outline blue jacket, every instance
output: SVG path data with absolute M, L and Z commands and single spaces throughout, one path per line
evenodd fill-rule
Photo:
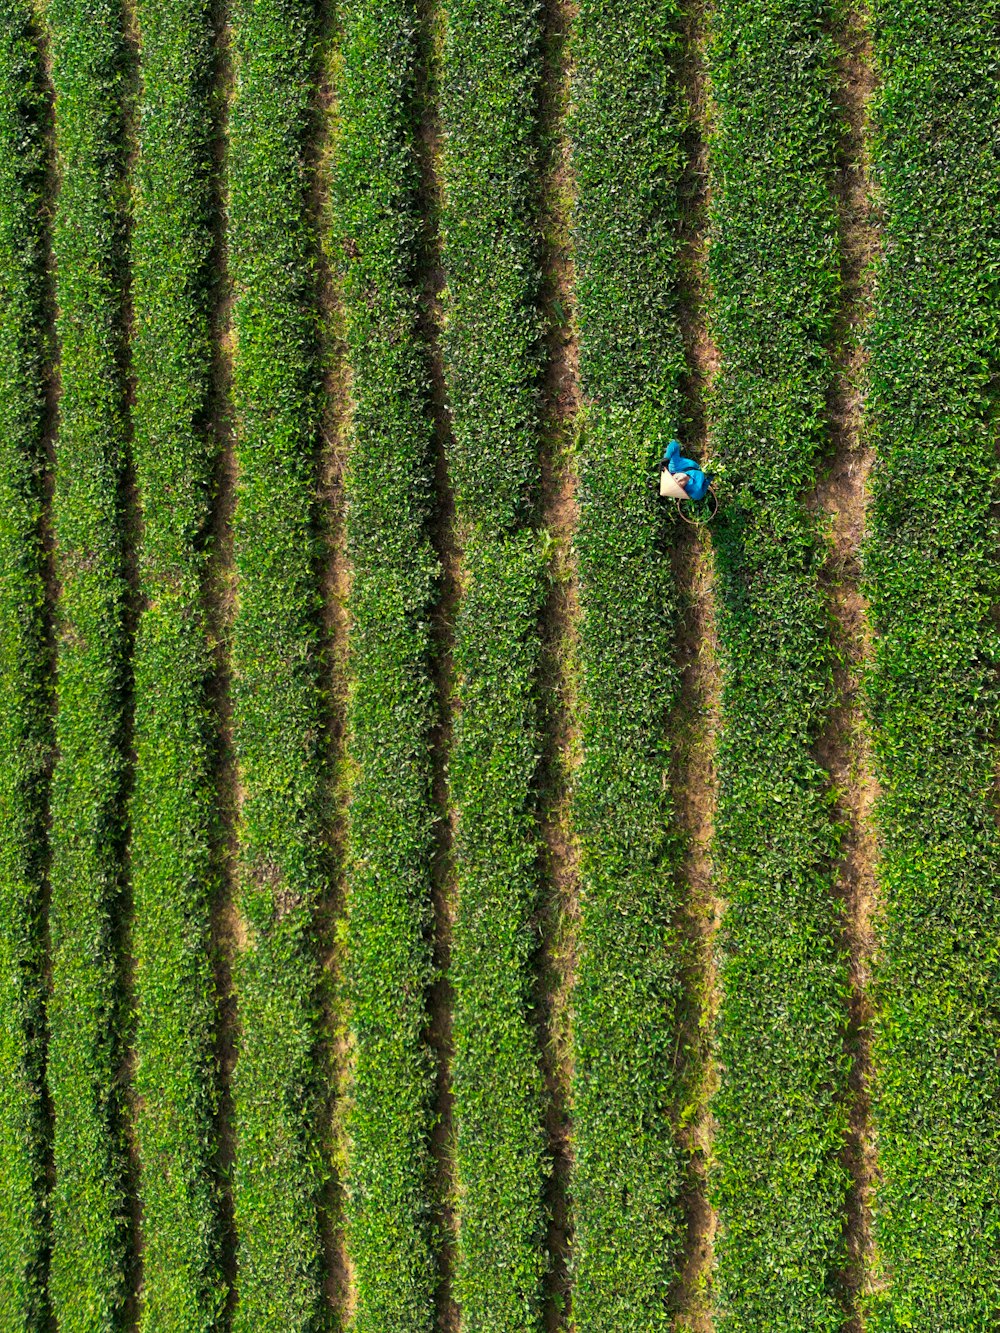
M 705 498 L 711 481 L 711 473 L 705 473 L 696 462 L 681 455 L 679 442 L 675 438 L 669 442 L 664 456 L 671 474 L 686 473 L 688 478 L 685 489 L 689 498 L 694 501 L 699 501 Z

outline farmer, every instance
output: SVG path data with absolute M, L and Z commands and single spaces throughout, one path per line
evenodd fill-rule
M 702 501 L 709 492 L 713 473 L 702 470 L 695 461 L 681 455 L 679 442 L 675 439 L 671 439 L 666 447 L 661 466 L 666 468 L 690 501 Z

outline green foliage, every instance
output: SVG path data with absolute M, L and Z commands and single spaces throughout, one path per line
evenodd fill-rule
M 676 316 L 678 182 L 685 120 L 676 73 L 681 38 L 677 0 L 583 0 L 575 41 L 574 112 L 571 126 L 578 197 L 575 223 L 582 383 L 588 403 L 580 444 L 580 688 L 583 760 L 574 799 L 581 853 L 581 912 L 573 1003 L 574 1247 L 574 1320 L 581 1333 L 618 1333 L 672 1327 L 669 1297 L 683 1243 L 683 1164 L 672 1124 L 680 1091 L 676 1055 L 681 1014 L 680 943 L 673 921 L 679 906 L 666 722 L 678 685 L 673 656 L 676 604 L 665 566 L 664 524 L 655 494 L 650 441 L 678 420 L 683 353 Z
M 219 1202 L 215 1169 L 217 1100 L 216 1013 L 211 963 L 210 910 L 215 881 L 211 844 L 216 821 L 212 777 L 212 719 L 206 689 L 212 666 L 203 603 L 208 524 L 215 448 L 207 423 L 210 382 L 211 184 L 211 32 L 208 0 L 139 0 L 142 89 L 132 244 L 134 321 L 134 458 L 142 527 L 139 586 L 143 603 L 134 666 L 136 764 L 130 857 L 135 912 L 132 936 L 137 1014 L 135 1078 L 143 1250 L 140 1329 L 205 1333 L 215 1328 L 227 1294 L 219 1263 Z
M 455 632 L 455 729 L 449 776 L 458 817 L 455 844 L 458 893 L 452 957 L 458 1247 L 454 1289 L 464 1327 L 486 1333 L 537 1328 L 545 1266 L 543 1188 L 546 1167 L 540 1056 L 532 1011 L 533 958 L 537 950 L 538 840 L 535 782 L 539 748 L 537 691 L 538 621 L 544 590 L 544 562 L 529 523 L 538 468 L 541 349 L 539 297 L 541 6 L 536 0 L 459 0 L 447 6 L 442 76 L 444 266 L 447 285 L 444 348 L 453 431 L 448 462 L 464 544 L 463 591 Z
M 574 42 L 573 164 L 578 193 L 575 228 L 582 384 L 591 403 L 625 409 L 652 405 L 663 412 L 662 428 L 676 427 L 681 408 L 680 381 L 686 362 L 677 324 L 678 182 L 686 159 L 682 138 L 687 122 L 677 72 L 681 48 L 681 4 L 669 0 L 582 0 Z
M 52 739 L 50 664 L 46 642 L 41 529 L 45 356 L 50 353 L 44 327 L 43 248 L 41 204 L 45 182 L 41 64 L 35 42 L 31 6 L 18 0 L 0 2 L 0 1013 L 0 1163 L 0 1325 L 11 1333 L 39 1333 L 47 1324 L 46 1272 L 48 1240 L 45 1170 L 47 1127 L 43 1089 L 45 1054 L 43 897 L 47 840 L 45 826 Z
M 674 1326 L 669 1300 L 685 1234 L 681 1200 L 686 1175 L 672 1125 L 682 1090 L 677 1055 L 682 1014 L 681 945 L 674 923 L 680 896 L 676 878 L 678 839 L 671 832 L 672 803 L 666 783 L 670 753 L 665 712 L 676 701 L 677 675 L 672 652 L 677 609 L 671 583 L 664 576 L 661 524 L 646 457 L 653 416 L 596 408 L 582 435 L 581 518 L 577 541 L 584 615 L 581 625 L 583 760 L 575 797 L 582 880 L 577 976 L 573 994 L 574 1259 L 574 1319 L 579 1330 L 644 1330 Z
M 234 1082 L 237 1146 L 233 1207 L 238 1236 L 239 1300 L 234 1323 L 235 1333 L 310 1333 L 324 1324 L 319 1210 L 325 1171 L 321 1149 L 320 975 L 314 915 L 325 877 L 321 842 L 324 796 L 319 668 L 318 539 L 314 519 L 319 412 L 314 230 L 308 218 L 306 153 L 316 62 L 315 14 L 310 0 L 236 0 L 232 13 L 235 86 L 230 125 L 230 260 L 234 291 L 235 356 L 233 378 L 238 484 L 234 531 L 238 605 L 233 632 L 233 695 L 235 742 L 242 796 L 240 826 L 240 903 L 248 940 L 234 967 L 242 1033 Z
M 123 1014 L 119 928 L 122 906 L 126 762 L 124 739 L 128 684 L 125 607 L 123 479 L 127 455 L 123 363 L 124 148 L 123 115 L 127 92 L 121 0 L 53 0 L 48 7 L 56 104 L 56 141 L 60 186 L 53 235 L 61 389 L 55 477 L 54 520 L 59 584 L 57 758 L 53 781 L 51 899 L 52 983 L 48 1077 L 55 1117 L 51 1298 L 58 1325 L 66 1333 L 110 1333 L 121 1328 L 124 1316 L 127 1235 L 121 1070 Z
M 996 139 L 1000 102 L 1000 5 L 960 0 L 874 0 L 871 12 L 876 61 L 883 85 L 876 102 L 874 155 L 883 206 L 884 246 L 878 269 L 870 349 L 869 427 L 876 455 L 865 574 L 877 637 L 869 688 L 876 766 L 882 789 L 877 813 L 882 845 L 879 880 L 884 907 L 876 972 L 874 1113 L 880 1150 L 874 1237 L 885 1283 L 871 1300 L 866 1325 L 874 1333 L 905 1329 L 984 1330 L 994 1328 L 1000 1301 L 1000 1222 L 995 1205 L 1000 1187 L 1000 1006 L 997 985 L 1000 939 L 1000 845 L 995 818 L 998 639 L 995 626 L 997 523 L 990 507 L 997 493 L 996 418 L 1000 177 Z
M 451 976 L 455 995 L 452 1083 L 455 1097 L 457 1174 L 459 1185 L 459 1250 L 455 1290 L 465 1326 L 479 1330 L 526 1330 L 539 1327 L 539 1289 L 545 1263 L 542 1199 L 544 1141 L 538 1044 L 532 1021 L 533 960 L 537 951 L 537 821 L 532 785 L 538 750 L 537 668 L 540 648 L 537 624 L 544 592 L 543 561 L 536 535 L 530 530 L 507 537 L 490 537 L 476 530 L 465 548 L 466 587 L 456 627 L 455 665 L 459 711 L 449 772 L 459 819 L 455 843 L 460 895 L 454 927 Z
M 447 288 L 447 307 L 444 343 L 455 443 L 449 463 L 459 514 L 495 532 L 512 529 L 526 520 L 538 472 L 538 387 L 541 362 L 539 133 L 542 22 L 540 1 L 460 0 L 448 4 L 441 95 L 445 141 L 443 233 Z
M 722 934 L 722 1002 L 717 1047 L 723 1082 L 712 1104 L 717 1123 L 714 1200 L 720 1214 L 717 1283 L 724 1328 L 734 1330 L 835 1330 L 846 1320 L 836 1277 L 845 1262 L 843 1234 L 848 1182 L 842 1156 L 846 1126 L 846 967 L 841 942 L 841 909 L 832 892 L 839 837 L 826 778 L 812 752 L 833 695 L 828 615 L 816 578 L 825 553 L 816 523 L 801 499 L 827 441 L 825 398 L 831 377 L 829 353 L 840 283 L 836 211 L 831 189 L 839 136 L 832 100 L 833 62 L 829 5 L 818 0 L 720 0 L 713 17 L 709 69 L 716 106 L 713 165 L 711 276 L 714 332 L 722 363 L 714 405 L 714 444 L 731 490 L 724 520 L 715 526 L 720 599 L 719 634 L 724 676 L 718 832 L 722 895 L 729 903 Z
M 343 31 L 335 189 L 338 237 L 342 245 L 353 414 L 347 489 L 347 540 L 352 575 L 349 603 L 350 646 L 348 860 L 346 1001 L 352 1044 L 352 1082 L 348 1101 L 347 1240 L 356 1287 L 354 1328 L 372 1333 L 417 1333 L 434 1328 L 436 1272 L 429 1143 L 433 1125 L 434 1069 L 426 1038 L 432 959 L 430 938 L 434 841 L 431 732 L 436 712 L 432 675 L 430 613 L 437 592 L 438 566 L 427 532 L 434 505 L 428 350 L 419 329 L 420 255 L 415 67 L 418 57 L 414 0 L 353 0 L 339 12 Z

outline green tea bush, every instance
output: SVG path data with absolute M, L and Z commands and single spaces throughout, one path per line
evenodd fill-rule
M 56 571 L 59 582 L 57 756 L 52 789 L 51 943 L 52 961 L 48 1079 L 55 1119 L 51 1300 L 58 1327 L 66 1333 L 112 1333 L 123 1326 L 127 1283 L 127 1234 L 122 1077 L 124 1011 L 119 920 L 123 909 L 126 759 L 125 735 L 129 688 L 125 610 L 128 595 L 124 564 L 124 481 L 128 452 L 124 374 L 124 111 L 128 90 L 121 0 L 52 0 L 45 10 L 50 31 L 59 189 L 53 234 L 60 392 L 54 502 Z
M 1000 176 L 996 132 L 1000 110 L 1000 7 L 992 0 L 874 0 L 870 16 L 881 88 L 876 98 L 874 155 L 884 229 L 870 333 L 869 430 L 875 453 L 865 575 L 877 639 L 869 690 L 879 797 L 881 925 L 875 971 L 874 1112 L 878 1150 L 875 1219 L 878 1289 L 871 1298 L 866 1327 L 874 1333 L 900 1329 L 983 1330 L 994 1328 L 1000 1303 L 1000 1148 L 1000 1004 L 996 987 L 1000 947 L 1000 842 L 996 822 L 997 521 L 991 507 L 997 495 L 996 379 L 1000 322 Z
M 353 1328 L 374 1333 L 417 1333 L 434 1328 L 437 1276 L 430 1140 L 434 1122 L 435 1071 L 427 1040 L 429 986 L 434 978 L 431 939 L 434 838 L 431 734 L 437 711 L 431 667 L 431 612 L 438 588 L 438 564 L 428 536 L 434 505 L 429 352 L 419 326 L 422 242 L 419 201 L 416 6 L 412 0 L 353 0 L 340 10 L 342 33 L 335 181 L 336 224 L 342 257 L 352 409 L 347 491 L 347 546 L 350 565 L 349 634 L 346 1011 L 351 1039 L 351 1080 L 347 1101 L 346 1236 L 356 1291 Z
M 711 1189 L 721 1222 L 717 1245 L 717 1289 L 722 1327 L 748 1333 L 840 1329 L 846 1320 L 838 1276 L 845 1263 L 844 1227 L 849 1183 L 843 1156 L 847 1120 L 846 973 L 840 905 L 833 893 L 839 838 L 828 781 L 813 752 L 833 695 L 828 612 L 817 581 L 825 550 L 816 519 L 802 502 L 828 441 L 826 398 L 831 379 L 830 353 L 839 289 L 839 247 L 832 181 L 840 135 L 832 98 L 835 54 L 829 33 L 832 11 L 824 0 L 720 0 L 711 19 L 709 72 L 716 108 L 712 140 L 711 254 L 712 326 L 722 365 L 713 400 L 713 449 L 727 470 L 725 516 L 715 527 L 723 688 L 717 835 L 722 895 L 728 902 L 721 937 L 722 1004 L 716 1039 L 722 1086 L 713 1101 L 718 1164 Z
M 314 6 L 306 0 L 235 0 L 232 17 L 235 86 L 229 131 L 229 253 L 234 292 L 233 396 L 238 477 L 234 527 L 237 607 L 232 638 L 234 731 L 242 802 L 239 832 L 240 907 L 248 936 L 234 967 L 241 1034 L 233 1090 L 236 1124 L 234 1207 L 238 1244 L 238 1302 L 234 1322 L 235 1333 L 310 1333 L 323 1325 L 322 1252 L 319 1206 L 326 1171 L 322 1154 L 323 1096 L 320 1053 L 320 969 L 314 917 L 324 882 L 323 848 L 324 786 L 319 629 L 319 540 L 314 515 L 319 425 L 319 371 L 314 228 L 309 218 L 307 160 L 317 40 Z
M 450 461 L 450 476 L 461 517 L 495 532 L 512 531 L 529 518 L 538 474 L 539 386 L 542 353 L 540 308 L 540 172 L 539 119 L 541 90 L 542 18 L 539 0 L 460 2 L 447 6 L 441 93 L 444 146 L 444 204 L 442 221 L 447 289 L 444 343 L 455 444 Z
M 211 844 L 218 828 L 213 786 L 212 714 L 206 692 L 212 664 L 204 607 L 207 536 L 216 448 L 208 423 L 211 368 L 210 298 L 214 250 L 211 219 L 212 31 L 207 0 L 138 1 L 142 79 L 131 252 L 133 273 L 134 460 L 142 522 L 139 564 L 142 609 L 135 651 L 135 776 L 130 857 L 135 915 L 132 936 L 137 1017 L 135 1076 L 143 1249 L 140 1328 L 146 1333 L 171 1328 L 210 1333 L 226 1302 L 226 1283 L 219 1265 L 220 1223 L 216 1166 L 217 1064 L 215 1053 L 216 1006 L 211 962 L 210 911 L 216 881 Z
M 680 7 L 674 0 L 583 0 L 574 39 L 572 143 L 578 193 L 575 220 L 580 369 L 586 408 L 579 441 L 580 523 L 576 544 L 579 566 L 582 763 L 573 800 L 581 853 L 581 896 L 576 979 L 572 997 L 573 1107 L 574 1322 L 581 1333 L 672 1328 L 670 1297 L 683 1241 L 683 1155 L 674 1137 L 680 1082 L 677 1055 L 682 1007 L 677 838 L 670 829 L 674 806 L 667 781 L 670 753 L 666 722 L 679 685 L 673 652 L 678 605 L 665 567 L 667 534 L 652 470 L 657 441 L 679 424 L 684 357 L 677 320 L 678 180 L 682 169 L 685 120 L 679 79 Z
M 44 99 L 31 5 L 16 0 L 0 3 L 0 1013 L 0 1163 L 0 1324 L 11 1333 L 40 1333 L 47 1325 L 46 1265 L 49 1242 L 45 1174 L 48 1131 L 45 1108 L 44 916 L 47 792 L 52 747 L 50 662 L 45 623 L 41 516 L 44 468 L 44 361 L 51 352 L 45 333 L 43 199 L 45 184 Z
M 456 669 L 461 706 L 450 770 L 459 820 L 456 841 L 460 899 L 454 926 L 451 975 L 455 991 L 453 1082 L 457 1128 L 456 1162 L 459 1187 L 459 1255 L 453 1290 L 470 1328 L 517 1330 L 538 1327 L 541 1280 L 545 1267 L 542 1198 L 544 1151 L 538 1042 L 532 1023 L 532 967 L 537 951 L 537 826 L 529 779 L 537 762 L 537 668 L 540 649 L 537 623 L 543 596 L 542 567 L 536 535 L 530 531 L 504 538 L 471 537 L 464 552 L 467 584 L 456 628 Z
M 457 0 L 447 6 L 441 83 L 444 154 L 443 254 L 447 287 L 443 341 L 453 433 L 448 460 L 463 544 L 462 592 L 455 630 L 455 726 L 449 773 L 457 817 L 455 848 L 457 899 L 452 958 L 458 1246 L 453 1288 L 465 1327 L 491 1333 L 538 1328 L 545 1253 L 543 1086 L 534 1014 L 534 962 L 538 947 L 539 851 L 536 779 L 540 742 L 538 709 L 539 617 L 545 589 L 542 547 L 531 524 L 539 466 L 541 342 L 540 289 L 540 87 L 542 67 L 542 11 L 538 0 Z

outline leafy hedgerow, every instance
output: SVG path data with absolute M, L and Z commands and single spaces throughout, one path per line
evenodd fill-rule
M 314 918 L 324 878 L 322 835 L 324 799 L 319 633 L 319 540 L 314 516 L 319 426 L 319 371 L 314 229 L 308 215 L 306 151 L 312 126 L 311 95 L 317 62 L 315 9 L 310 0 L 237 0 L 231 12 L 235 83 L 229 134 L 229 253 L 234 292 L 233 392 L 238 480 L 234 527 L 237 605 L 232 644 L 235 747 L 242 793 L 239 839 L 240 907 L 248 936 L 234 967 L 241 1036 L 233 1085 L 236 1128 L 234 1207 L 238 1244 L 237 1333 L 309 1333 L 323 1325 L 322 1256 L 319 1208 L 324 1179 L 320 1042 L 320 970 Z
M 431 732 L 437 714 L 431 668 L 430 613 L 437 592 L 438 566 L 428 535 L 434 503 L 428 348 L 419 328 L 421 238 L 417 149 L 417 18 L 414 0 L 354 0 L 341 9 L 342 46 L 335 190 L 338 238 L 343 248 L 347 334 L 353 404 L 347 488 L 347 537 L 351 574 L 349 605 L 350 686 L 346 737 L 350 758 L 346 1000 L 352 1052 L 348 1114 L 346 1233 L 356 1292 L 353 1327 L 373 1333 L 417 1333 L 434 1328 L 436 1279 L 431 1152 L 435 1074 L 426 1034 L 433 965 L 431 943 L 434 832 Z
M 538 0 L 457 0 L 447 6 L 442 75 L 444 267 L 447 285 L 444 348 L 453 431 L 449 462 L 464 549 L 463 590 L 455 631 L 456 717 L 449 776 L 458 817 L 455 845 L 458 890 L 452 954 L 458 1251 L 453 1289 L 466 1327 L 479 1330 L 523 1330 L 537 1326 L 545 1267 L 543 1187 L 546 1168 L 540 1052 L 532 1014 L 533 958 L 537 951 L 538 839 L 535 781 L 539 750 L 537 684 L 545 561 L 530 519 L 539 464 L 539 383 L 541 366 L 539 113 L 543 18 Z
M 544 1153 L 538 1044 L 531 1020 L 532 964 L 538 944 L 534 920 L 537 856 L 535 812 L 528 785 L 538 758 L 536 680 L 539 651 L 537 624 L 543 599 L 542 568 L 536 535 L 531 530 L 497 540 L 471 533 L 465 551 L 466 588 L 456 628 L 455 664 L 461 707 L 449 773 L 460 821 L 456 836 L 460 899 L 453 933 L 452 975 L 455 992 L 453 1083 L 457 1129 L 456 1161 L 459 1192 L 459 1255 L 453 1290 L 469 1328 L 514 1331 L 538 1326 L 540 1285 L 545 1266 L 542 1197 Z
M 722 365 L 714 397 L 714 451 L 728 471 L 726 518 L 715 526 L 720 603 L 719 634 L 724 675 L 718 832 L 722 895 L 729 902 L 722 932 L 722 1005 L 717 1034 L 722 1087 L 712 1103 L 717 1124 L 714 1199 L 721 1218 L 716 1261 L 719 1305 L 727 1330 L 833 1330 L 846 1320 L 836 1277 L 844 1262 L 844 1222 L 848 1181 L 842 1158 L 846 1124 L 846 966 L 840 941 L 841 911 L 832 891 L 839 838 L 826 777 L 812 753 L 832 695 L 830 635 L 817 575 L 825 553 L 816 522 L 801 501 L 827 440 L 825 399 L 831 375 L 829 352 L 840 284 L 836 211 L 831 189 L 839 136 L 832 96 L 833 54 L 826 0 L 719 0 L 711 21 L 709 70 L 715 102 L 711 202 L 713 327 Z
M 682 1157 L 672 1128 L 679 1088 L 676 1058 L 681 1006 L 680 945 L 673 921 L 679 905 L 676 838 L 670 834 L 667 717 L 678 688 L 674 656 L 675 600 L 664 567 L 664 529 L 651 468 L 656 439 L 679 423 L 684 358 L 677 319 L 677 214 L 685 118 L 676 71 L 681 38 L 677 0 L 582 0 L 574 44 L 573 149 L 578 192 L 575 227 L 581 375 L 587 408 L 579 445 L 581 515 L 577 539 L 582 617 L 580 629 L 582 764 L 574 800 L 583 875 L 577 969 L 572 1001 L 573 1097 L 574 1323 L 589 1333 L 672 1327 L 669 1297 L 684 1237 Z
M 1000 162 L 996 134 L 1000 105 L 1000 8 L 994 0 L 874 0 L 870 14 L 881 87 L 876 101 L 874 154 L 885 229 L 870 334 L 869 428 L 876 455 L 866 555 L 866 581 L 877 639 L 869 686 L 876 766 L 882 789 L 876 815 L 881 843 L 879 882 L 884 905 L 875 974 L 874 1109 L 879 1159 L 874 1228 L 880 1280 L 866 1319 L 872 1333 L 908 1328 L 986 1330 L 995 1327 L 1000 1300 L 1000 1148 L 1000 998 L 1000 842 L 996 822 L 997 633 L 991 615 L 998 595 L 996 520 L 990 509 L 997 492 L 996 378 L 1000 327 Z
M 139 570 L 143 603 L 134 664 L 136 775 L 131 811 L 137 1056 L 135 1073 L 143 1252 L 140 1327 L 145 1330 L 181 1329 L 209 1333 L 226 1302 L 226 1286 L 219 1264 L 220 1224 L 216 1170 L 217 1061 L 215 1055 L 216 1011 L 211 959 L 210 908 L 216 882 L 211 845 L 217 818 L 213 793 L 211 711 L 206 691 L 212 664 L 204 607 L 205 560 L 216 447 L 207 422 L 211 372 L 210 319 L 211 266 L 215 256 L 211 225 L 212 33 L 207 0 L 138 0 L 142 88 L 132 243 L 134 323 L 134 460 L 142 529 Z
M 125 719 L 128 689 L 123 479 L 128 452 L 123 371 L 124 189 L 124 112 L 127 90 L 121 0 L 52 0 L 46 11 L 51 37 L 57 161 L 60 181 L 53 236 L 61 391 L 55 472 L 54 529 L 59 586 L 57 756 L 52 789 L 51 945 L 52 967 L 48 1077 L 55 1119 L 51 1299 L 58 1326 L 65 1333 L 111 1333 L 123 1324 L 127 1281 L 127 1238 L 121 1066 L 124 1015 L 119 932 L 125 832 Z
M 47 1325 L 46 1269 L 48 1242 L 45 1169 L 48 1133 L 43 1090 L 45 1055 L 44 974 L 44 883 L 47 842 L 45 827 L 52 739 L 50 661 L 46 640 L 41 517 L 44 468 L 44 360 L 49 350 L 45 334 L 42 200 L 45 183 L 44 101 L 32 6 L 19 0 L 0 2 L 0 1013 L 0 1163 L 0 1322 L 11 1333 L 40 1333 Z
M 445 140 L 443 234 L 448 289 L 444 341 L 455 438 L 450 476 L 462 518 L 495 533 L 512 531 L 529 518 L 538 471 L 539 380 L 541 365 L 539 112 L 542 52 L 542 21 L 540 0 L 460 2 L 447 6 L 441 96 Z

